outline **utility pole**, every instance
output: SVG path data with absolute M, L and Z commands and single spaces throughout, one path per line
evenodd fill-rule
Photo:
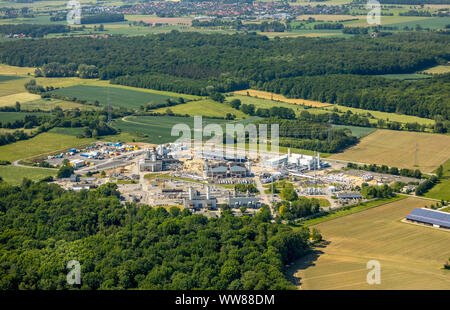
M 332 138 L 332 121 L 331 114 L 329 114 L 328 127 L 328 142 L 330 145 Z
M 414 162 L 414 166 L 417 167 L 418 165 L 418 157 L 417 159 L 418 151 L 418 144 L 416 141 L 415 147 Z
M 108 117 L 107 121 L 109 124 L 112 120 L 112 106 L 108 104 L 106 107 L 106 109 L 108 113 Z

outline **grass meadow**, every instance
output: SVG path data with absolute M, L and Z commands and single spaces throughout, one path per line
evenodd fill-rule
M 3 180 L 3 181 L 8 183 L 12 185 L 20 185 L 24 177 L 34 181 L 38 181 L 50 176 L 56 176 L 57 169 L 31 168 L 20 167 L 12 166 L 0 166 L 0 176 Z

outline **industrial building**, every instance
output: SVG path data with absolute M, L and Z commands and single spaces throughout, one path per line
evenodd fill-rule
M 357 192 L 352 193 L 350 192 L 343 192 L 341 193 L 337 193 L 336 196 L 338 199 L 345 200 L 351 200 L 355 199 L 358 200 L 363 198 L 361 194 Z
M 203 169 L 203 174 L 204 178 L 212 178 L 217 179 L 230 177 L 235 178 L 240 178 L 247 177 L 249 174 L 247 168 L 239 164 L 235 163 L 220 162 L 216 164 L 210 164 L 208 160 L 209 159 L 205 159 Z
M 211 151 L 207 151 L 203 150 L 200 155 L 200 158 L 204 159 L 215 160 L 220 160 L 238 162 L 246 162 L 248 159 L 248 157 L 244 155 L 237 154 L 233 154 L 233 156 L 228 156 L 230 155 L 225 152 L 221 152 L 215 151 L 217 152 Z
M 81 167 L 85 166 L 85 161 L 80 159 L 73 159 L 75 160 L 71 160 L 69 164 L 71 166 L 75 169 L 81 168 Z
M 450 229 L 450 213 L 435 210 L 420 208 L 414 208 L 405 218 L 410 221 L 417 222 L 423 224 L 430 225 L 437 228 L 443 228 Z
M 206 190 L 206 196 L 198 195 L 200 194 L 191 187 L 190 186 L 188 190 L 189 192 L 189 197 L 184 199 L 184 208 L 186 208 L 192 211 L 197 211 L 201 209 L 211 209 L 213 210 L 217 208 L 217 199 L 212 197 L 211 196 L 210 187 L 208 186 Z
M 239 208 L 243 206 L 247 207 L 248 208 L 259 209 L 262 205 L 258 197 L 230 197 L 232 196 L 228 197 L 228 203 L 230 207 L 235 208 Z
M 298 154 L 294 153 L 292 155 L 289 148 L 288 150 L 288 154 L 268 159 L 264 161 L 264 164 L 274 169 L 278 168 L 282 166 L 289 166 L 297 168 L 303 168 L 308 170 L 312 170 L 321 169 L 323 166 L 320 159 L 320 153 L 317 153 L 317 156 L 306 155 L 302 154 Z
M 156 149 L 154 147 L 152 150 L 148 149 L 146 151 L 146 158 L 140 159 L 138 165 L 141 172 L 143 171 L 156 172 L 165 170 L 167 165 L 178 162 L 178 160 L 173 158 L 169 155 L 169 151 L 163 145 L 159 145 Z

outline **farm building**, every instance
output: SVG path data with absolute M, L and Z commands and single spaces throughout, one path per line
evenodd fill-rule
M 440 211 L 421 208 L 415 208 L 405 217 L 407 220 L 424 224 L 433 226 L 434 227 L 450 229 L 450 213 Z

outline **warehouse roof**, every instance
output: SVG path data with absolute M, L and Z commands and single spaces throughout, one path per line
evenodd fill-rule
M 246 168 L 239 166 L 232 166 L 231 168 L 230 166 L 230 171 L 233 172 L 247 171 L 246 170 Z
M 361 199 L 362 197 L 360 193 L 337 193 L 337 195 L 336 195 L 338 199 Z
M 406 216 L 406 219 L 426 223 L 431 224 L 438 225 L 442 227 L 450 228 L 450 213 L 439 211 L 421 208 L 416 208 L 411 211 L 409 215 Z
M 215 173 L 219 173 L 217 172 L 224 173 L 222 172 L 226 173 L 228 169 L 226 168 L 228 167 L 223 166 L 219 166 L 217 167 L 211 168 L 211 171 Z

